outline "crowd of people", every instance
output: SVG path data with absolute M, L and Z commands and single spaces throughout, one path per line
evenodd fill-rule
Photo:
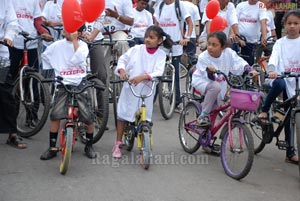
M 220 7 L 217 15 L 226 19 L 227 25 L 224 30 L 210 33 L 211 20 L 207 15 L 205 8 L 209 1 L 205 0 L 194 1 L 190 0 L 105 0 L 105 9 L 94 22 L 88 23 L 76 32 L 70 33 L 63 31 L 64 39 L 53 42 L 43 42 L 42 64 L 43 70 L 52 70 L 56 75 L 67 69 L 81 69 L 77 75 L 64 76 L 65 83 L 77 87 L 87 72 L 86 58 L 89 53 L 91 70 L 106 85 L 108 84 L 110 56 L 109 46 L 94 45 L 90 50 L 83 42 L 78 41 L 79 34 L 88 41 L 100 40 L 110 35 L 116 42 L 115 47 L 118 51 L 119 59 L 117 69 L 114 73 L 122 79 L 128 78 L 135 85 L 156 76 L 162 75 L 167 52 L 171 49 L 172 53 L 172 63 L 175 68 L 176 112 L 182 112 L 179 69 L 181 58 L 184 52 L 188 55 L 189 61 L 196 63 L 198 58 L 197 71 L 193 74 L 192 85 L 206 95 L 203 104 L 203 110 L 198 119 L 199 124 L 206 127 L 210 124 L 208 114 L 223 96 L 225 87 L 219 79 L 208 74 L 206 69 L 212 70 L 219 69 L 228 71 L 255 72 L 251 67 L 255 62 L 254 58 L 259 57 L 262 53 L 270 55 L 273 48 L 268 70 L 273 77 L 282 72 L 293 64 L 293 70 L 300 69 L 298 56 L 300 52 L 299 45 L 300 18 L 299 10 L 292 10 L 282 19 L 287 10 L 281 9 L 276 11 L 275 3 L 268 0 L 249 0 L 240 2 L 225 0 L 218 0 Z M 0 40 L 4 41 L 7 45 L 0 45 L 0 58 L 10 58 L 10 70 L 5 81 L 0 83 L 0 132 L 9 134 L 7 144 L 22 149 L 28 147 L 17 134 L 17 125 L 16 121 L 18 113 L 15 100 L 11 93 L 13 82 L 16 78 L 24 47 L 22 36 L 17 33 L 24 30 L 32 36 L 41 35 L 49 41 L 57 37 L 57 32 L 50 28 L 63 26 L 61 11 L 63 0 L 0 0 L 3 7 L 0 12 Z M 118 106 L 118 114 L 117 135 L 112 156 L 119 159 L 122 155 L 120 148 L 124 126 L 126 121 L 133 121 L 134 113 L 139 107 L 136 97 L 130 96 L 131 92 L 123 88 Z M 56 156 L 56 152 L 51 148 L 55 147 L 59 128 L 59 121 L 66 116 L 65 108 L 66 95 L 61 90 L 57 90 L 55 104 L 50 115 L 49 149 L 41 156 L 41 160 L 47 160 Z M 294 90 L 282 80 L 273 82 L 272 88 L 281 89 L 270 91 L 259 118 L 264 122 L 271 103 L 280 93 Z M 91 122 L 90 110 L 79 108 L 88 127 L 86 134 L 87 142 L 85 149 L 86 156 L 90 158 L 96 157 L 92 146 L 93 136 L 93 126 Z M 29 65 L 39 70 L 37 42 L 31 42 L 28 48 Z M 299 159 L 294 150 L 287 150 L 287 162 L 297 163 Z M 238 42 L 241 55 L 249 55 L 244 59 L 238 56 L 236 43 L 227 46 L 230 41 Z M 268 44 L 267 39 L 271 35 L 277 41 L 274 46 Z M 254 48 L 260 43 L 264 48 L 257 56 Z M 132 107 L 132 114 L 128 112 L 126 100 L 131 102 Z M 202 52 L 200 56 L 196 55 L 196 48 L 200 43 Z M 149 99 L 147 109 L 152 110 L 153 106 L 153 99 Z M 290 133 L 285 129 L 286 141 L 289 141 Z M 286 35 L 282 37 L 282 25 L 286 30 Z M 147 120 L 151 121 L 152 111 L 149 111 Z M 88 97 L 84 97 L 83 105 L 88 104 Z M 235 35 L 243 35 L 247 41 L 242 40 Z M 37 119 L 29 119 L 29 124 L 34 124 Z M 289 52 L 290 45 L 293 45 L 293 53 Z M 132 36 L 133 40 L 128 41 L 128 36 Z

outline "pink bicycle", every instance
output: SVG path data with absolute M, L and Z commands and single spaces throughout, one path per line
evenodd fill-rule
M 210 148 L 212 152 L 220 154 L 222 165 L 226 174 L 235 179 L 239 180 L 245 177 L 249 173 L 252 166 L 254 155 L 254 145 L 252 136 L 250 130 L 245 124 L 245 120 L 241 118 L 243 111 L 255 111 L 259 104 L 260 100 L 260 92 L 247 91 L 233 88 L 230 89 L 230 99 L 224 102 L 224 104 L 214 109 L 209 115 L 211 123 L 210 127 L 205 129 L 198 126 L 197 121 L 198 116 L 201 114 L 202 108 L 200 103 L 203 99 L 203 97 L 196 97 L 189 93 L 183 94 L 188 101 L 184 101 L 184 108 L 180 116 L 179 123 L 179 137 L 181 145 L 186 152 L 191 154 L 197 151 L 201 146 Z M 239 88 L 243 86 L 244 80 L 238 84 L 233 84 L 224 73 L 217 71 L 215 73 L 223 75 L 229 85 L 229 86 Z M 219 137 L 221 140 L 221 146 L 215 143 L 218 131 L 222 128 Z

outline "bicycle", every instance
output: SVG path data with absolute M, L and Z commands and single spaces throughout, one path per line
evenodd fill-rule
M 92 81 L 86 80 L 86 82 L 79 87 L 71 87 L 64 85 L 62 77 L 58 77 L 53 81 L 60 84 L 69 95 L 67 100 L 68 106 L 68 117 L 61 130 L 60 137 L 60 148 L 52 148 L 52 151 L 61 151 L 62 155 L 60 162 L 59 170 L 62 175 L 66 174 L 70 164 L 71 159 L 71 155 L 75 145 L 76 139 L 78 134 L 80 134 L 79 129 L 81 127 L 81 123 L 78 117 L 78 107 L 75 95 L 83 93 L 86 89 L 91 88 L 96 88 L 100 90 L 105 90 L 106 88 L 101 81 L 97 79 Z
M 162 115 L 166 120 L 170 119 L 173 115 L 176 104 L 176 88 L 175 79 L 176 81 L 175 74 L 175 68 L 172 63 L 173 54 L 172 49 L 170 49 L 167 55 L 165 67 L 164 72 L 160 79 L 157 89 L 158 96 L 159 102 L 159 107 Z M 188 71 L 186 67 L 180 61 L 179 63 L 179 78 L 180 80 L 186 77 L 188 73 Z M 173 45 L 177 45 L 180 43 L 178 42 L 173 42 Z
M 221 155 L 221 160 L 225 173 L 232 178 L 239 180 L 243 178 L 250 172 L 253 162 L 254 154 L 253 139 L 250 130 L 244 123 L 245 122 L 241 117 L 241 112 L 245 110 L 248 111 L 254 111 L 258 106 L 260 99 L 260 93 L 248 91 L 232 88 L 235 87 L 242 87 L 243 83 L 237 84 L 232 83 L 226 75 L 219 70 L 214 73 L 223 75 L 224 78 L 231 88 L 230 100 L 215 108 L 209 115 L 211 123 L 211 127 L 207 128 L 200 128 L 197 123 L 197 119 L 202 110 L 200 102 L 204 97 L 197 99 L 189 93 L 182 94 L 188 99 L 187 104 L 184 97 L 184 109 L 180 115 L 178 128 L 179 134 L 179 138 L 181 145 L 186 152 L 191 154 L 197 151 L 201 147 L 199 146 L 208 147 L 214 153 Z M 222 140 L 221 145 L 222 146 L 215 144 L 217 132 L 222 128 L 219 138 Z M 220 112 L 225 112 L 220 118 Z
M 263 126 L 258 123 L 253 122 L 252 126 L 261 131 L 260 141 L 258 145 L 259 149 L 256 150 L 255 154 L 260 153 L 266 145 L 271 143 L 273 138 L 276 138 L 276 142 L 275 145 L 281 150 L 287 150 L 287 148 L 295 149 L 294 145 L 295 143 L 295 135 L 297 135 L 297 140 L 298 156 L 300 156 L 300 104 L 299 99 L 300 95 L 299 82 L 300 74 L 298 73 L 284 72 L 282 75 L 278 75 L 277 79 L 294 78 L 296 83 L 295 92 L 296 94 L 284 101 L 275 100 L 273 103 L 268 115 L 268 120 L 269 124 Z M 291 138 L 289 142 L 283 141 L 279 139 L 280 134 L 289 121 L 290 119 Z M 283 118 L 280 118 L 275 115 L 274 116 L 275 112 L 283 116 Z M 277 128 L 275 130 L 273 124 L 277 124 Z M 299 175 L 300 173 L 300 162 L 299 164 Z M 287 107 L 286 111 L 282 108 Z M 294 131 L 296 127 L 296 132 Z
M 13 84 L 14 86 L 12 92 L 16 99 L 18 103 L 18 111 L 17 126 L 18 134 L 22 137 L 28 138 L 38 133 L 43 127 L 47 119 L 50 107 L 50 97 L 49 88 L 46 83 L 43 82 L 44 78 L 42 76 L 37 70 L 32 67 L 28 65 L 28 54 L 27 43 L 34 40 L 43 39 L 40 35 L 34 38 L 30 37 L 28 33 L 23 31 L 19 33 L 24 37 L 24 41 L 23 60 L 21 66 L 20 64 L 19 73 L 17 78 Z
M 126 82 L 128 83 L 130 88 L 133 95 L 138 98 L 142 101 L 140 109 L 136 113 L 134 122 L 128 122 L 126 126 L 125 125 L 125 130 L 123 136 L 123 144 L 120 145 L 120 148 L 130 151 L 133 149 L 134 143 L 135 138 L 137 138 L 137 144 L 139 151 L 140 149 L 141 164 L 144 169 L 149 169 L 151 162 L 153 143 L 152 129 L 153 123 L 146 120 L 146 108 L 145 99 L 151 96 L 154 92 L 155 86 L 158 81 L 155 77 L 152 80 L 152 84 L 150 92 L 147 94 L 138 94 L 135 90 L 133 86 L 128 80 L 124 80 L 112 81 L 113 84 L 117 83 Z
M 95 129 L 96 129 L 94 133 L 96 133 L 94 136 L 93 143 L 95 143 L 99 141 L 103 135 L 105 131 L 107 124 L 109 116 L 109 91 L 108 87 L 105 87 L 105 90 L 99 90 L 96 88 L 92 89 L 94 105 L 95 105 Z M 90 74 L 96 72 L 91 72 L 90 65 L 90 60 L 89 55 L 87 59 L 88 68 L 87 73 L 88 71 L 88 77 L 87 79 L 92 81 L 96 79 L 101 85 L 105 86 L 103 82 L 99 79 L 98 80 L 96 74 Z M 90 50 L 95 45 L 101 45 L 104 43 L 101 40 L 89 42 L 83 38 L 81 37 L 79 38 L 87 44 Z M 83 143 L 86 143 L 85 135 L 80 135 L 80 138 Z M 83 134 L 85 132 L 84 123 L 81 130 Z

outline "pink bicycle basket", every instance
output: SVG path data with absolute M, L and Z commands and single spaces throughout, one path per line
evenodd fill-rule
M 258 108 L 260 101 L 261 93 L 259 92 L 249 91 L 237 89 L 231 89 L 230 99 L 231 103 L 231 107 L 235 109 L 248 111 L 252 112 L 256 110 Z

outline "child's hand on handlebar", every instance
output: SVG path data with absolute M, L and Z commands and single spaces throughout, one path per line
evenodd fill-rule
M 207 71 L 211 73 L 214 73 L 216 70 L 217 69 L 213 66 L 207 66 Z
M 125 71 L 124 69 L 120 69 L 119 71 L 120 77 L 121 80 L 125 80 L 129 78 L 129 76 Z

